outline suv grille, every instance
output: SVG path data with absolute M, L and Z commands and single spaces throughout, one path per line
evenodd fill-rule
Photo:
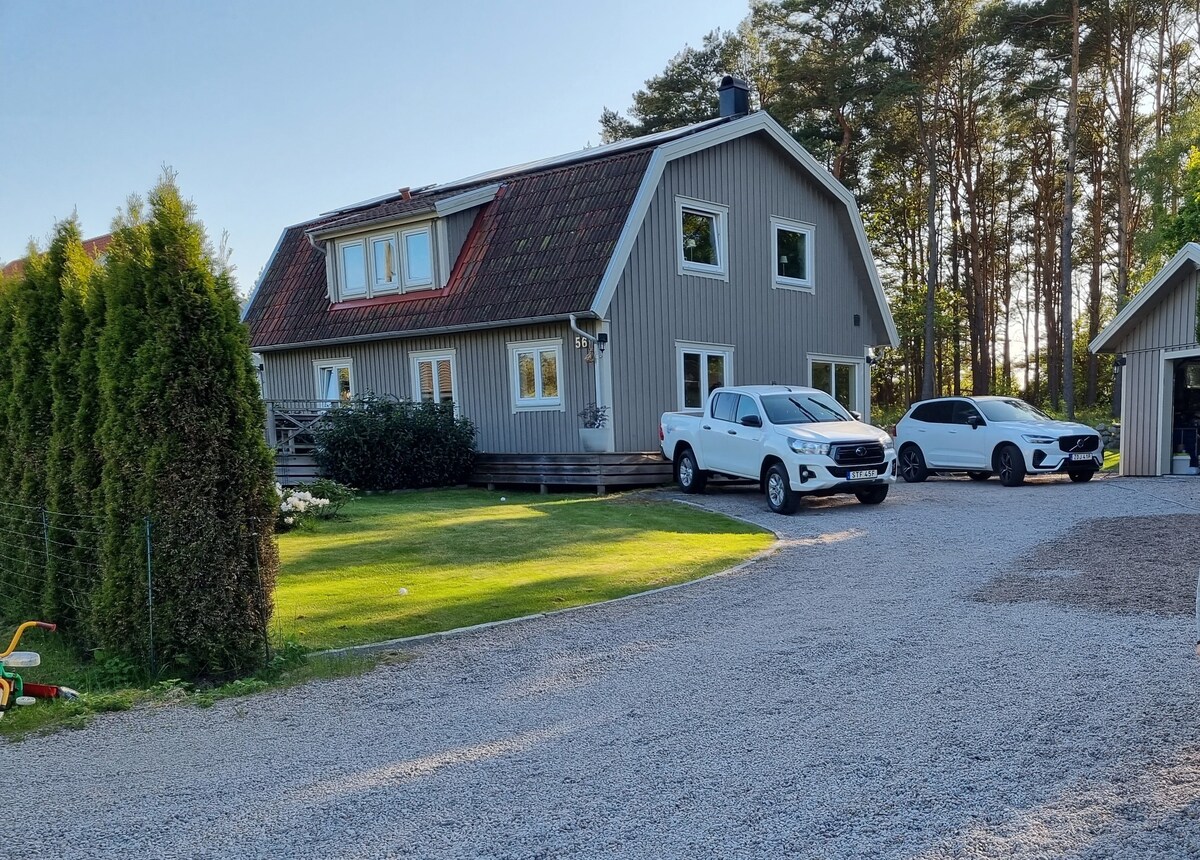
M 1060 449 L 1065 452 L 1090 452 L 1094 451 L 1098 448 L 1099 437 L 1094 435 L 1074 435 L 1060 437 L 1059 442 Z
M 878 442 L 852 442 L 835 444 L 831 448 L 831 456 L 835 463 L 842 465 L 857 465 L 878 464 L 883 460 L 884 452 L 883 445 Z

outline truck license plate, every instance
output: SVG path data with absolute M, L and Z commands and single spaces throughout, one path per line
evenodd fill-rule
M 1092 455 L 1089 453 L 1071 453 L 1071 461 L 1088 461 L 1092 459 Z
M 870 470 L 864 470 L 850 471 L 848 476 L 850 480 L 865 479 L 873 478 L 877 477 L 877 470 L 872 469 Z

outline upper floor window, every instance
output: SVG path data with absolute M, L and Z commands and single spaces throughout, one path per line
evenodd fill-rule
M 776 217 L 771 217 L 771 245 L 773 256 L 773 280 L 775 286 L 812 292 L 814 288 L 812 258 L 815 228 L 809 224 Z
M 429 225 L 411 229 L 395 230 L 336 242 L 338 297 L 343 300 L 378 296 L 405 291 L 431 288 L 434 284 L 432 231 Z
M 678 269 L 680 274 L 698 275 L 728 280 L 727 259 L 728 255 L 727 232 L 728 208 L 722 205 L 676 196 L 676 226 L 678 253 Z

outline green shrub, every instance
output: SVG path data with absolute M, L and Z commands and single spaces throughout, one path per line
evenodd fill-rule
M 470 420 L 456 416 L 451 403 L 416 402 L 366 395 L 341 408 L 331 410 L 315 433 L 317 443 L 316 458 L 323 471 L 334 481 L 366 490 L 384 490 L 449 486 L 463 483 L 472 471 L 475 453 L 475 429 Z

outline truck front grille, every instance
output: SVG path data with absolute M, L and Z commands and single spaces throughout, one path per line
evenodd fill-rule
M 879 464 L 884 458 L 884 452 L 883 445 L 878 442 L 852 442 L 850 443 L 839 443 L 831 446 L 831 456 L 836 464 L 848 466 Z

